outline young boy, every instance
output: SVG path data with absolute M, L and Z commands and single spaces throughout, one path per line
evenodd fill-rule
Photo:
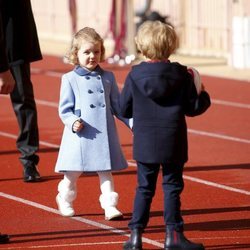
M 146 59 L 138 65 L 133 66 L 131 71 L 126 78 L 125 85 L 122 91 L 120 102 L 122 115 L 127 118 L 133 117 L 133 128 L 134 138 L 133 155 L 138 167 L 137 173 L 138 177 L 138 184 L 134 201 L 133 215 L 129 225 L 131 232 L 130 239 L 124 244 L 123 249 L 130 250 L 138 250 L 142 249 L 142 232 L 146 227 L 149 219 L 151 202 L 155 192 L 157 179 L 160 168 L 162 166 L 163 181 L 162 185 L 164 193 L 164 218 L 166 230 L 165 250 L 183 250 L 185 249 L 200 250 L 204 249 L 203 245 L 194 243 L 186 239 L 183 233 L 184 227 L 184 223 L 181 214 L 181 206 L 180 195 L 184 187 L 183 176 L 183 171 L 184 163 L 188 160 L 187 131 L 185 116 L 195 116 L 204 113 L 210 105 L 210 98 L 203 85 L 198 83 L 196 87 L 192 73 L 197 76 L 197 71 L 190 69 L 178 63 L 171 63 L 168 58 L 176 49 L 178 45 L 177 36 L 172 27 L 159 21 L 147 21 L 139 28 L 137 36 L 135 39 L 137 48 Z

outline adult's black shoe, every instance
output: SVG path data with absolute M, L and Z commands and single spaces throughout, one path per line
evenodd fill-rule
M 28 166 L 24 167 L 24 169 L 23 178 L 24 182 L 36 182 L 40 181 L 40 177 L 41 179 L 39 172 L 38 173 L 37 169 L 35 165 L 31 166 Z
M 9 242 L 9 235 L 5 234 L 0 234 L 0 244 L 4 244 Z

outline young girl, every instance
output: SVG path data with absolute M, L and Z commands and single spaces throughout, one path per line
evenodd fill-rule
M 150 206 L 155 193 L 157 179 L 161 166 L 163 179 L 162 184 L 164 195 L 164 218 L 166 230 L 165 250 L 204 250 L 203 245 L 189 241 L 183 234 L 184 228 L 184 223 L 181 214 L 181 203 L 180 196 L 184 187 L 183 176 L 183 171 L 184 163 L 188 160 L 187 129 L 185 116 L 195 116 L 204 113 L 210 105 L 210 98 L 203 85 L 199 83 L 199 76 L 197 71 L 192 68 L 188 69 L 177 62 L 173 63 L 169 61 L 169 56 L 174 52 L 177 47 L 177 35 L 172 27 L 159 21 L 147 21 L 140 26 L 136 39 L 136 43 L 139 50 L 146 59 L 140 64 L 133 66 L 126 79 L 124 87 L 121 94 L 121 111 L 123 116 L 128 118 L 133 117 L 133 132 L 134 136 L 133 149 L 133 155 L 137 163 L 138 184 L 134 201 L 134 206 L 132 218 L 128 225 L 131 230 L 130 239 L 125 243 L 123 249 L 128 250 L 138 250 L 142 249 L 142 233 L 148 223 L 150 215 Z
M 62 76 L 59 105 L 59 115 L 62 121 L 65 125 L 55 171 L 64 173 L 64 178 L 60 182 L 58 186 L 58 194 L 56 199 L 60 213 L 64 216 L 72 216 L 76 213 L 73 208 L 73 203 L 77 194 L 77 181 L 82 172 L 97 172 L 99 177 L 101 194 L 99 199 L 101 206 L 105 212 L 105 219 L 110 220 L 122 217 L 122 213 L 116 208 L 118 201 L 118 195 L 114 190 L 114 185 L 111 171 L 125 169 L 127 165 L 120 146 L 113 115 L 124 121 L 128 125 L 127 120 L 119 117 L 119 91 L 113 73 L 104 70 L 100 67 L 99 63 L 104 60 L 105 51 L 103 40 L 95 30 L 89 27 L 85 27 L 76 33 L 73 39 L 70 52 L 67 59 L 71 64 L 75 65 L 74 70 L 67 73 Z

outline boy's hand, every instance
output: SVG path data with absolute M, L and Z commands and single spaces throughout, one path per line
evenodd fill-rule
M 205 87 L 203 83 L 201 83 L 201 91 L 205 91 Z

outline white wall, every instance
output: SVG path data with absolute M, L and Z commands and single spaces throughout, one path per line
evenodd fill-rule
M 250 16 L 250 0 L 152 0 L 152 10 L 158 11 L 163 15 L 168 15 L 176 30 L 180 37 L 180 48 L 178 52 L 184 54 L 226 58 L 231 65 L 234 58 L 233 53 L 235 53 L 233 35 L 233 20 L 235 16 L 243 17 L 244 16 Z M 71 39 L 71 26 L 70 17 L 68 9 L 68 0 L 31 0 L 41 43 L 42 49 L 50 53 L 61 51 L 58 53 L 64 53 Z M 109 22 L 112 0 L 76 0 L 78 7 L 78 30 L 84 26 L 90 26 L 96 29 L 102 36 L 106 35 L 109 29 Z M 130 5 L 135 7 L 130 7 L 127 19 L 130 29 L 127 43 L 129 50 L 133 51 L 133 39 L 134 35 L 130 25 L 134 23 L 134 18 L 131 17 L 137 7 L 143 4 L 143 0 L 125 0 L 131 3 Z M 246 59 L 236 59 L 240 61 Z M 237 39 L 241 40 L 241 36 Z

